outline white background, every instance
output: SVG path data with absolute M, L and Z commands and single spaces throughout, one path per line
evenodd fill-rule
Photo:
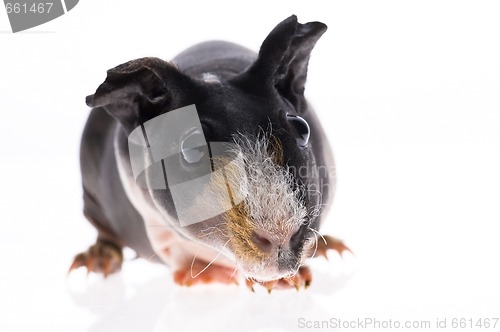
M 300 318 L 314 320 L 372 318 L 382 320 L 435 320 L 446 318 L 450 332 L 452 318 L 500 318 L 500 42 L 500 5 L 495 1 L 339 1 L 102 1 L 82 0 L 72 11 L 60 18 L 23 33 L 11 34 L 6 13 L 0 9 L 0 331 L 298 331 Z M 106 70 L 135 57 L 154 56 L 168 59 L 194 43 L 210 39 L 226 39 L 257 50 L 265 36 L 278 22 L 295 12 L 301 22 L 319 20 L 330 26 L 312 54 L 307 94 L 320 116 L 332 142 L 338 168 L 338 195 L 322 232 L 342 237 L 356 254 L 342 259 L 332 254 L 329 261 L 315 260 L 313 285 L 309 291 L 278 291 L 269 296 L 262 288 L 254 295 L 242 287 L 213 286 L 184 289 L 173 285 L 169 268 L 144 261 L 128 259 L 121 274 L 105 279 L 79 271 L 65 278 L 73 256 L 94 242 L 96 233 L 83 217 L 78 159 L 79 137 L 89 110 L 83 101 L 104 79 Z

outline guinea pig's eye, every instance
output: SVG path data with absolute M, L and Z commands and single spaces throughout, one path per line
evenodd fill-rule
M 287 114 L 287 118 L 288 120 L 296 130 L 296 136 L 297 144 L 302 147 L 306 147 L 308 143 L 310 136 L 310 129 L 309 125 L 305 119 L 299 116 Z
M 199 162 L 204 155 L 203 149 L 206 144 L 205 143 L 203 132 L 199 128 L 195 128 L 187 132 L 187 133 L 181 142 L 181 152 L 183 157 L 185 161 L 191 164 Z

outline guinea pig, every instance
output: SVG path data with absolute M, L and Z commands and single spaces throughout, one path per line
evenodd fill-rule
M 321 22 L 298 23 L 294 15 L 277 24 L 264 41 L 258 53 L 233 43 L 218 41 L 205 42 L 190 47 L 169 62 L 156 58 L 143 58 L 130 61 L 108 70 L 106 80 L 85 100 L 91 111 L 82 136 L 80 157 L 83 187 L 84 215 L 98 231 L 97 242 L 86 251 L 76 255 L 70 270 L 84 266 L 87 270 L 108 275 L 120 270 L 123 260 L 122 248 L 131 247 L 139 257 L 166 264 L 172 269 L 175 283 L 183 285 L 217 282 L 229 284 L 244 278 L 251 289 L 256 282 L 270 289 L 308 287 L 311 281 L 311 272 L 305 264 L 307 259 L 325 254 L 329 249 L 341 252 L 349 249 L 338 239 L 320 234 L 319 229 L 333 198 L 336 180 L 333 155 L 320 121 L 304 97 L 308 63 L 312 49 L 327 27 Z

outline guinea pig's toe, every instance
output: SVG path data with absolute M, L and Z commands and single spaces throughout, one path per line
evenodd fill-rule
M 319 239 L 318 240 L 318 244 L 315 250 L 312 255 L 315 257 L 322 256 L 328 259 L 327 253 L 329 249 L 338 252 L 340 256 L 345 251 L 352 252 L 342 241 L 338 239 L 331 236 L 326 235 Z
M 221 265 L 213 264 L 200 260 L 196 260 L 190 265 L 184 266 L 174 271 L 173 277 L 176 284 L 183 286 L 190 286 L 200 284 L 220 283 L 225 284 L 234 284 L 238 285 L 237 277 L 235 275 L 235 270 Z
M 246 285 L 249 290 L 253 292 L 255 292 L 254 286 L 256 282 L 251 279 L 246 279 Z
M 73 261 L 69 269 L 68 274 L 74 270 L 84 266 L 86 267 L 87 265 L 87 253 L 79 253 L 79 254 L 75 256 Z
M 292 287 L 293 287 L 298 291 L 303 288 L 303 289 L 307 289 L 310 285 L 312 280 L 312 274 L 308 266 L 301 266 L 296 274 L 293 276 L 282 280 Z
M 246 282 L 247 287 L 253 292 L 255 292 L 254 285 L 258 284 L 265 288 L 270 295 L 272 291 L 276 289 L 288 289 L 292 287 L 293 285 L 285 279 L 281 279 L 268 281 L 264 282 L 255 281 L 251 279 L 247 279 Z
M 263 282 L 262 285 L 263 286 L 267 289 L 268 293 L 270 294 L 273 289 L 275 289 L 278 284 L 279 284 L 279 280 L 272 280 L 274 281 Z
M 312 274 L 308 266 L 302 266 L 295 275 L 285 278 L 263 282 L 258 282 L 251 279 L 247 279 L 246 283 L 248 288 L 252 291 L 254 291 L 254 285 L 259 284 L 267 289 L 268 293 L 270 293 L 274 290 L 292 289 L 294 288 L 298 291 L 301 289 L 306 289 L 310 286 L 312 279 Z
M 69 273 L 74 270 L 81 267 L 86 267 L 88 272 L 102 273 L 106 277 L 111 274 L 120 271 L 123 260 L 123 255 L 120 247 L 109 243 L 98 240 L 98 241 L 85 252 L 76 255 L 72 263 L 68 272 Z
M 304 288 L 308 288 L 310 285 L 312 281 L 312 273 L 308 266 L 301 266 L 296 276 L 300 276 L 301 282 Z

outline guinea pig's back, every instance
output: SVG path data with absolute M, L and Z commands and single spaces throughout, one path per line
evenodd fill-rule
M 234 43 L 223 41 L 209 41 L 194 45 L 177 55 L 171 62 L 175 64 L 179 69 L 188 75 L 195 78 L 205 80 L 221 78 L 226 79 L 245 70 L 255 61 L 257 54 L 249 49 Z

